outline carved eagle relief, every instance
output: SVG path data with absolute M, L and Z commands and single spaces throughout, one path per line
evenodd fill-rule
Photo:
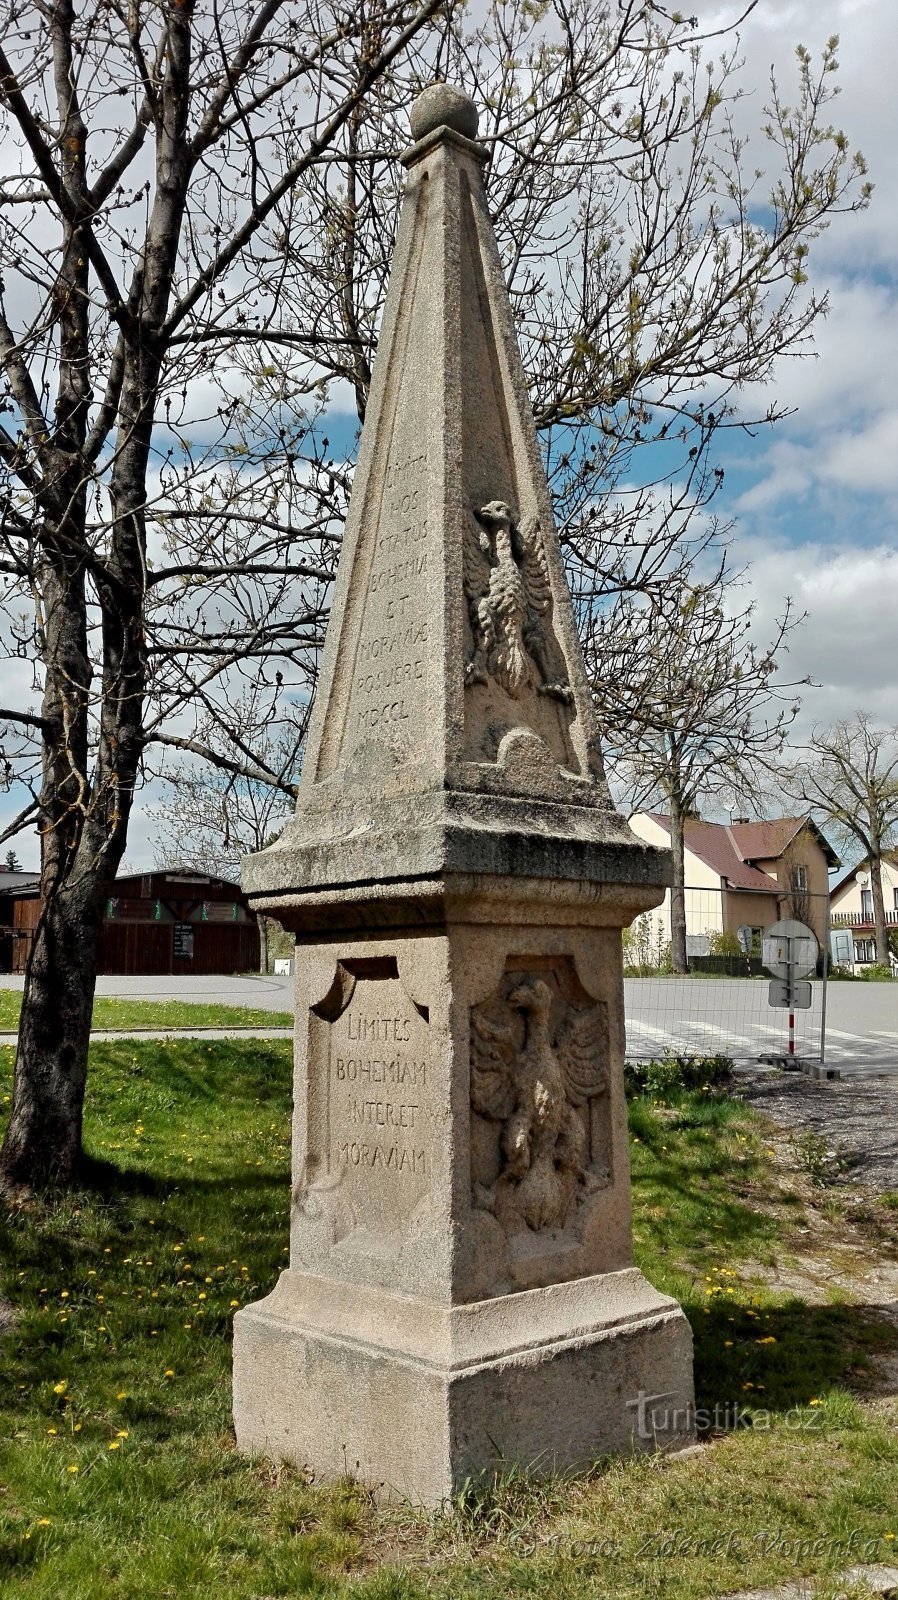
M 554 670 L 551 638 L 548 628 L 552 605 L 550 581 L 538 517 L 530 516 L 518 523 L 506 502 L 495 500 L 476 511 L 465 521 L 464 584 L 474 648 L 465 670 L 466 685 L 485 684 L 492 679 L 514 698 L 519 698 L 529 687 L 568 704 L 574 699 L 570 684 Z
M 471 1100 L 473 1110 L 484 1118 L 504 1124 L 500 1135 L 501 1171 L 492 1186 L 475 1184 L 474 1204 L 495 1213 L 509 1231 L 523 1224 L 532 1230 L 563 1227 L 579 1186 L 598 1187 L 598 1181 L 586 1170 L 590 1157 L 586 1125 L 578 1109 L 607 1089 L 605 1009 L 598 1005 L 570 1011 L 553 1039 L 549 1021 L 555 995 L 547 983 L 539 977 L 525 976 L 508 995 L 507 1006 L 524 1014 L 525 1042 L 520 1050 L 512 1026 L 497 1022 L 476 1006 L 471 1012 Z

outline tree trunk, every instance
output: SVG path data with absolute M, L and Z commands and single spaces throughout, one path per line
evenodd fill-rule
M 12 1113 L 0 1156 L 0 1192 L 32 1194 L 71 1183 L 81 1149 L 83 1106 L 101 916 L 97 914 L 93 884 L 86 890 L 65 886 L 44 903 L 27 964 L 15 1072 Z
M 268 951 L 269 943 L 267 918 L 259 913 L 257 920 L 260 938 L 260 953 L 259 970 L 261 975 L 268 975 Z
M 670 798 L 670 836 L 673 859 L 673 883 L 670 891 L 672 960 L 673 973 L 684 974 L 688 972 L 686 941 L 686 913 L 684 875 L 684 850 L 683 813 L 678 801 Z
M 889 967 L 890 959 L 882 880 L 882 862 L 880 853 L 875 848 L 870 860 L 871 887 L 872 895 L 875 945 L 877 962 Z

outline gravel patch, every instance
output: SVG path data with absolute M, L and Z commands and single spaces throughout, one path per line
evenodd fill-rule
M 898 1078 L 827 1082 L 817 1082 L 798 1074 L 742 1074 L 733 1092 L 778 1123 L 799 1133 L 809 1131 L 823 1138 L 839 1163 L 841 1181 L 867 1186 L 881 1192 L 898 1192 Z

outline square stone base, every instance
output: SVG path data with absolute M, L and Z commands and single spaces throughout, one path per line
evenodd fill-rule
M 441 1307 L 289 1270 L 268 1298 L 238 1312 L 234 1326 L 234 1419 L 239 1449 L 308 1468 L 321 1480 L 351 1473 L 382 1493 L 434 1507 L 454 1495 L 471 1475 L 516 1464 L 540 1474 L 585 1466 L 602 1456 L 640 1449 L 683 1447 L 694 1439 L 691 1329 L 678 1303 L 656 1291 L 635 1267 L 467 1305 Z

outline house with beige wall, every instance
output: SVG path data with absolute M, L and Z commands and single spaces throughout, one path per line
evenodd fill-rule
M 831 924 L 834 935 L 849 931 L 853 941 L 853 951 L 849 958 L 853 965 L 868 965 L 876 960 L 873 915 L 873 898 L 870 861 L 863 861 L 856 865 L 833 887 L 831 895 Z M 887 928 L 898 932 L 898 850 L 884 854 L 881 865 L 881 877 Z M 832 957 L 837 961 L 844 959 L 836 942 Z
M 713 933 L 736 933 L 740 927 L 750 927 L 758 943 L 763 930 L 784 917 L 802 921 L 813 929 L 821 945 L 825 942 L 830 868 L 840 866 L 839 858 L 811 817 L 806 816 L 755 821 L 743 818 L 723 824 L 690 817 L 684 825 L 687 952 L 696 955 L 706 954 Z M 670 847 L 670 818 L 661 813 L 637 812 L 629 820 L 634 832 L 647 843 Z M 658 935 L 665 941 L 670 938 L 670 900 L 669 891 L 662 906 L 649 915 L 659 924 Z

